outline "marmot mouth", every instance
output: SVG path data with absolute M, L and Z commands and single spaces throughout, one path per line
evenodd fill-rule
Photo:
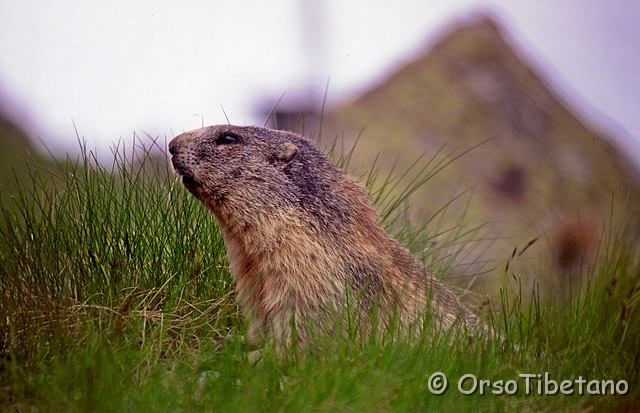
M 172 161 L 174 168 L 175 172 L 182 177 L 182 183 L 187 189 L 191 191 L 195 189 L 199 186 L 192 172 L 189 168 L 185 167 L 177 162 L 176 163 L 175 157 L 172 157 Z
M 182 182 L 184 186 L 188 189 L 194 189 L 199 186 L 196 181 L 194 177 L 191 175 L 183 175 L 182 178 Z

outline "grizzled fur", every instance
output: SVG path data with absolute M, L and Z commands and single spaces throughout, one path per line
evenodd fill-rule
M 402 246 L 381 228 L 378 215 L 361 183 L 333 166 L 308 140 L 292 133 L 263 128 L 218 125 L 187 132 L 174 138 L 168 145 L 175 171 L 182 176 L 183 185 L 211 211 L 220 227 L 227 246 L 231 273 L 234 278 L 239 305 L 251 320 L 250 333 L 254 340 L 263 335 L 273 338 L 279 345 L 290 345 L 293 333 L 303 341 L 312 328 L 331 333 L 333 315 L 347 310 L 349 293 L 358 298 L 361 322 L 375 312 L 376 321 L 383 331 L 393 323 L 404 331 L 420 331 L 425 310 L 445 326 L 450 326 L 458 319 L 471 330 L 484 325 L 475 315 L 461 305 L 455 296 L 436 280 L 432 274 Z

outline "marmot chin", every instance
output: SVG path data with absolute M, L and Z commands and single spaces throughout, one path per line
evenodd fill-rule
M 249 338 L 255 344 L 263 335 L 272 339 L 280 346 L 291 345 L 294 337 L 300 344 L 315 330 L 334 334 L 336 316 L 354 308 L 362 331 L 370 331 L 373 326 L 382 332 L 392 327 L 415 334 L 421 331 L 425 314 L 448 328 L 457 321 L 470 330 L 484 329 L 484 324 L 448 290 L 405 248 L 382 229 L 379 217 L 362 184 L 336 167 L 308 140 L 294 133 L 264 128 L 218 125 L 187 132 L 174 138 L 169 145 L 173 166 L 187 189 L 211 211 L 220 227 L 226 244 L 231 273 L 236 283 L 237 301 L 250 321 Z

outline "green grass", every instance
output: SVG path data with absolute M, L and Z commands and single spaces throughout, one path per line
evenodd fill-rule
M 283 360 L 266 347 L 258 364 L 250 363 L 241 339 L 245 322 L 235 306 L 223 241 L 212 218 L 169 172 L 164 142 L 145 140 L 147 147 L 138 141 L 128 152 L 121 144 L 113 152 L 113 164 L 105 168 L 85 146 L 79 159 L 60 162 L 54 170 L 41 170 L 36 164 L 28 164 L 30 183 L 18 185 L 18 196 L 2 196 L 0 251 L 0 411 L 422 411 L 573 411 L 622 407 L 638 410 L 640 358 L 640 269 L 638 240 L 620 222 L 605 229 L 597 261 L 585 268 L 581 284 L 567 299 L 541 290 L 533 276 L 505 271 L 504 288 L 490 294 L 482 314 L 497 332 L 496 336 L 470 342 L 466 334 L 437 334 L 429 328 L 415 344 L 388 335 L 379 340 L 327 338 L 323 346 L 298 352 Z M 525 380 L 518 375 L 548 373 L 553 380 L 626 380 L 629 390 L 624 396 L 554 395 L 537 394 L 537 376 L 531 394 L 525 394 Z M 414 189 L 401 190 L 400 198 L 385 198 L 385 185 L 375 193 L 389 228 L 418 250 L 432 238 L 407 229 L 404 194 Z M 427 230 L 449 235 L 448 245 L 432 249 L 435 256 L 446 250 L 445 259 L 431 259 L 443 273 L 477 231 L 427 225 Z M 519 387 L 516 395 L 480 394 L 462 395 L 456 382 L 466 374 L 493 382 L 514 380 Z M 429 387 L 430 376 L 442 371 L 450 381 L 445 394 L 435 396 Z M 420 174 L 425 178 L 447 164 L 434 159 Z M 428 185 L 427 179 L 416 179 L 415 185 Z

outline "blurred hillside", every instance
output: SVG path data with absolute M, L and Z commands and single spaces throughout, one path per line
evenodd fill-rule
M 43 156 L 36 151 L 26 133 L 10 119 L 2 113 L 0 113 L 0 144 L 3 148 L 0 152 L 0 164 L 3 166 L 0 169 L 0 194 L 3 198 L 15 195 L 16 187 L 16 182 L 31 182 L 28 165 L 39 165 L 45 168 L 54 164 L 52 160 Z
M 447 32 L 424 53 L 389 76 L 385 81 L 351 102 L 332 108 L 322 116 L 322 138 L 342 136 L 351 144 L 360 135 L 350 172 L 361 176 L 377 155 L 380 169 L 403 171 L 422 153 L 427 151 L 427 159 L 440 149 L 452 157 L 474 148 L 442 171 L 411 199 L 411 206 L 417 219 L 424 220 L 456 196 L 469 189 L 468 194 L 447 207 L 448 225 L 487 225 L 483 230 L 485 241 L 476 246 L 477 253 L 466 257 L 476 272 L 494 267 L 493 276 L 482 277 L 486 281 L 504 279 L 506 262 L 515 247 L 523 248 L 531 239 L 540 238 L 522 258 L 520 269 L 513 265 L 509 271 L 526 273 L 526 260 L 544 258 L 547 270 L 534 276 L 546 280 L 552 288 L 576 286 L 583 265 L 592 261 L 604 226 L 624 215 L 629 215 L 635 232 L 639 229 L 640 183 L 637 169 L 605 135 L 590 128 L 587 122 L 577 118 L 524 57 L 514 50 L 503 30 L 489 17 L 480 16 Z M 278 127 L 303 131 L 308 137 L 319 132 L 319 115 L 284 109 L 274 116 Z

